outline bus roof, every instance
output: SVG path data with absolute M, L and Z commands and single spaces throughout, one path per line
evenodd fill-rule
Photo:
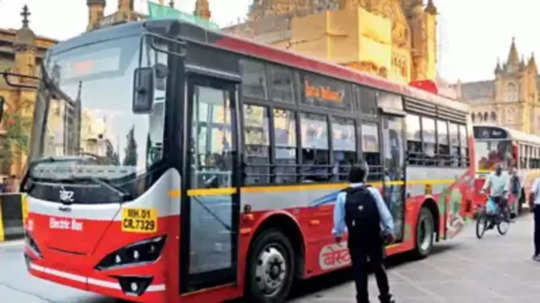
M 216 46 L 233 52 L 266 60 L 284 65 L 317 73 L 347 81 L 352 82 L 405 96 L 413 99 L 417 99 L 430 102 L 439 105 L 444 106 L 468 113 L 470 108 L 467 104 L 425 91 L 408 85 L 404 85 L 388 80 L 384 78 L 356 70 L 320 59 L 315 58 L 272 46 L 263 44 L 237 36 L 222 33 L 218 33 L 204 29 L 188 23 L 180 23 L 184 27 L 192 27 L 199 33 L 196 36 L 190 35 L 191 39 L 195 38 L 199 42 Z M 212 34 L 220 36 L 217 40 L 213 40 Z
M 540 136 L 529 134 L 515 130 L 505 127 L 503 127 L 491 124 L 477 124 L 479 125 L 474 125 L 474 128 L 488 127 L 492 129 L 497 129 L 503 131 L 508 135 L 508 139 L 514 140 L 518 141 L 522 143 L 526 143 L 536 145 L 540 145 Z
M 180 39 L 203 44 L 241 54 L 254 57 L 284 65 L 309 71 L 320 74 L 398 94 L 409 98 L 416 99 L 451 108 L 462 112 L 469 113 L 469 105 L 407 85 L 400 84 L 383 78 L 336 64 L 272 46 L 262 44 L 239 37 L 205 29 L 196 25 L 176 20 L 156 20 L 154 21 L 144 21 L 112 26 L 86 33 L 53 46 L 51 52 L 56 53 L 84 45 L 111 39 L 116 39 L 142 32 L 145 28 L 150 31 L 159 31 L 164 34 L 173 35 Z

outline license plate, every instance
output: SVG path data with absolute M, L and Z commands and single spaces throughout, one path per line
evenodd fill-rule
M 122 208 L 122 231 L 128 232 L 147 233 L 157 232 L 157 213 L 156 209 L 142 208 Z

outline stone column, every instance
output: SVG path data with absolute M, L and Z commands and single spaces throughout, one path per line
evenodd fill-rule
M 21 14 L 23 17 L 23 27 L 16 32 L 13 47 L 15 54 L 15 63 L 12 72 L 25 76 L 36 76 L 37 72 L 36 63 L 36 59 L 37 47 L 35 41 L 35 35 L 28 25 L 29 23 L 28 17 L 30 14 L 26 5 L 25 5 Z M 29 135 L 30 129 L 23 129 L 27 126 L 27 121 L 32 121 L 32 117 L 36 93 L 34 89 L 20 88 L 15 95 L 15 97 L 8 102 L 5 109 L 7 114 L 12 114 L 12 118 L 6 123 L 21 123 L 23 128 L 22 133 L 15 131 L 9 135 L 17 137 Z M 23 170 L 25 166 L 27 155 L 22 149 L 14 145 L 11 146 L 10 167 L 10 175 L 15 176 L 16 183 L 22 178 Z M 14 80 L 20 83 L 28 83 L 35 84 L 34 80 L 27 78 L 21 78 L 15 77 Z
M 196 2 L 194 14 L 195 15 L 207 20 L 209 20 L 211 17 L 211 12 L 209 8 L 209 4 L 208 0 L 197 0 Z
M 101 23 L 104 17 L 104 11 L 106 3 L 105 0 L 87 0 L 87 3 L 89 15 L 87 31 L 95 30 L 101 26 Z

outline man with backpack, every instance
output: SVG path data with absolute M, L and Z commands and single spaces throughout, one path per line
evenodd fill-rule
M 341 237 L 346 227 L 348 231 L 348 246 L 351 258 L 356 284 L 358 303 L 369 303 L 368 284 L 368 260 L 375 274 L 380 294 L 379 298 L 382 303 L 395 303 L 390 293 L 388 280 L 384 265 L 385 250 L 384 246 L 394 241 L 394 226 L 393 219 L 381 195 L 377 189 L 369 187 L 365 183 L 368 173 L 368 166 L 353 166 L 349 177 L 350 187 L 338 194 L 334 212 L 334 227 L 332 232 L 337 242 L 341 243 Z
M 540 178 L 536 178 L 533 182 L 533 185 L 531 189 L 529 200 L 530 211 L 534 213 L 534 241 L 535 251 L 533 257 L 534 261 L 540 262 Z

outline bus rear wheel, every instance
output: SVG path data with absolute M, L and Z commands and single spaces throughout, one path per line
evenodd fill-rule
M 420 214 L 417 222 L 416 231 L 415 251 L 414 252 L 415 256 L 419 258 L 426 258 L 431 252 L 433 248 L 433 235 L 435 231 L 433 215 L 429 209 L 425 207 L 423 207 L 420 212 Z
M 284 302 L 290 291 L 294 278 L 295 267 L 294 260 L 294 252 L 289 239 L 280 231 L 276 229 L 270 229 L 263 232 L 256 237 L 248 258 L 246 284 L 246 295 L 249 302 L 272 303 L 277 303 Z

